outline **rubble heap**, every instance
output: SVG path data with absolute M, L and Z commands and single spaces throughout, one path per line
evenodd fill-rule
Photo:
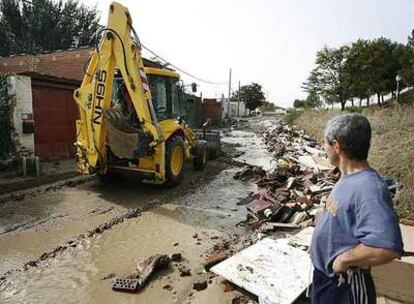
M 328 194 L 339 177 L 339 172 L 329 165 L 326 154 L 316 142 L 302 132 L 279 121 L 274 127 L 264 132 L 263 137 L 268 150 L 272 155 L 277 164 L 274 169 L 264 174 L 260 168 L 249 166 L 236 174 L 233 178 L 246 180 L 248 178 L 263 190 L 253 196 L 250 203 L 245 206 L 251 215 L 248 219 L 249 224 L 269 222 L 286 223 L 291 223 L 293 227 L 305 221 L 310 223 L 314 217 L 319 206 L 326 201 Z

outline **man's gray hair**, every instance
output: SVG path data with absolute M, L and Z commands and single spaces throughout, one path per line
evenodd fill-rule
M 363 160 L 367 159 L 370 147 L 371 135 L 371 127 L 367 118 L 361 114 L 351 113 L 343 114 L 335 117 L 328 122 L 325 129 L 325 137 L 328 143 L 332 144 L 333 140 L 337 140 L 349 159 Z

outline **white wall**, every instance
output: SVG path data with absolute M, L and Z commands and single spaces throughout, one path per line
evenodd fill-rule
M 16 75 L 10 75 L 7 80 L 8 84 L 8 92 L 10 97 L 14 130 L 12 130 L 12 139 L 16 147 L 17 153 L 22 156 L 30 156 L 34 155 L 34 134 L 23 134 L 23 115 L 28 114 L 33 115 L 32 99 L 31 80 L 30 76 Z
M 237 117 L 238 102 L 236 101 L 232 101 L 230 106 L 231 116 L 232 117 Z M 239 110 L 239 116 L 241 117 L 247 115 L 248 115 L 248 111 L 245 107 L 245 106 L 244 102 L 240 101 Z M 228 98 L 224 98 L 224 102 L 222 101 L 223 110 L 222 115 L 223 119 L 227 118 L 228 106 Z

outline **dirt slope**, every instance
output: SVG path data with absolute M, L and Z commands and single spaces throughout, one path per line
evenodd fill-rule
M 399 198 L 398 209 L 399 217 L 414 220 L 414 106 L 410 105 L 402 105 L 397 107 L 391 106 L 386 108 L 370 107 L 362 110 L 362 114 L 366 115 L 372 124 L 373 134 L 371 150 L 369 160 L 372 166 L 378 170 L 383 176 L 394 176 L 399 180 L 403 187 L 400 192 Z M 305 111 L 297 117 L 293 122 L 303 129 L 310 135 L 321 141 L 323 140 L 323 132 L 326 121 L 342 112 L 338 110 L 329 110 L 324 111 Z

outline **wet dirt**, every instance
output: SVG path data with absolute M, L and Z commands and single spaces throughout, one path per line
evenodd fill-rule
M 178 187 L 167 189 L 156 186 L 140 185 L 132 178 L 104 185 L 98 181 L 46 193 L 17 202 L 10 202 L 0 205 L 0 275 L 8 270 L 18 268 L 26 262 L 70 239 L 95 227 L 129 208 L 141 208 L 144 212 L 137 218 L 129 219 L 100 234 L 84 240 L 75 248 L 70 248 L 56 256 L 24 271 L 13 271 L 0 286 L 0 303 L 229 303 L 240 292 L 235 291 L 224 293 L 220 277 L 212 278 L 207 289 L 200 292 L 193 290 L 193 283 L 201 276 L 205 275 L 202 264 L 209 251 L 227 237 L 252 233 L 235 225 L 246 218 L 245 208 L 236 204 L 257 188 L 251 183 L 234 180 L 233 176 L 239 169 L 230 166 L 221 158 L 209 163 L 206 171 L 198 172 L 186 167 L 185 180 Z M 145 288 L 137 294 L 116 292 L 111 289 L 111 279 L 101 280 L 110 273 L 125 274 L 135 271 L 135 260 L 155 254 L 169 254 L 180 252 L 184 259 L 181 263 L 190 269 L 192 276 L 181 277 L 177 268 L 179 263 L 174 262 L 169 269 L 157 273 Z M 270 159 L 259 137 L 250 131 L 234 130 L 227 133 L 225 142 L 238 143 L 237 149 L 245 153 L 239 159 L 254 165 L 270 165 Z

